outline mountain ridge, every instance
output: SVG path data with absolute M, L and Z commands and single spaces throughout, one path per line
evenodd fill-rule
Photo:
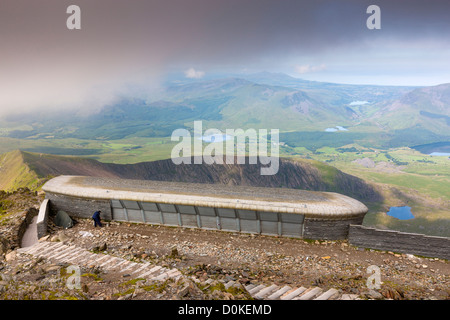
M 339 132 L 340 138 L 345 135 L 345 143 L 337 146 L 353 143 L 359 143 L 366 147 L 386 148 L 411 146 L 450 140 L 450 84 L 427 87 L 412 87 L 338 84 L 303 80 L 280 74 L 260 73 L 251 75 L 231 76 L 220 78 L 175 82 L 170 82 L 156 94 L 147 98 L 125 96 L 113 103 L 104 106 L 100 112 L 88 115 L 64 110 L 57 112 L 25 115 L 21 117 L 10 117 L 1 122 L 0 136 L 19 139 L 61 139 L 72 138 L 84 140 L 116 140 L 139 137 L 164 138 L 170 137 L 173 131 L 180 128 L 191 130 L 195 121 L 202 121 L 204 129 L 213 128 L 224 130 L 228 128 L 257 129 L 279 128 L 280 133 L 293 132 L 310 142 L 316 142 L 327 129 L 337 126 L 346 128 L 349 132 Z M 331 139 L 338 137 L 332 134 Z
M 360 200 L 372 202 L 381 201 L 382 197 L 376 189 L 359 178 L 347 174 L 335 168 L 314 160 L 295 160 L 280 158 L 279 171 L 275 176 L 260 176 L 260 170 L 261 164 L 254 165 L 246 164 L 219 164 L 205 165 L 185 164 L 175 165 L 170 159 L 132 164 L 124 164 L 102 163 L 93 159 L 32 153 L 20 151 L 13 151 L 2 156 L 9 158 L 10 168 L 12 162 L 11 158 L 16 157 L 16 163 L 26 167 L 34 174 L 28 186 L 38 185 L 36 179 L 45 180 L 52 176 L 65 175 L 82 175 L 144 180 L 169 181 L 204 183 L 210 183 L 262 187 L 281 187 L 317 191 L 338 192 Z M 9 182 L 17 180 L 9 177 Z M 0 163 L 6 169 L 6 163 Z M 10 183 L 10 187 L 15 185 Z

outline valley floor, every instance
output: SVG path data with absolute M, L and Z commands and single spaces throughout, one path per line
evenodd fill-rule
M 290 155 L 293 159 L 308 157 L 328 164 L 344 172 L 362 179 L 376 188 L 383 197 L 383 201 L 375 203 L 365 202 L 369 209 L 364 221 L 364 225 L 401 231 L 431 235 L 449 237 L 450 233 L 450 158 L 443 156 L 430 156 L 409 148 L 400 148 L 385 150 L 378 150 L 363 148 L 357 145 L 349 145 L 347 149 L 352 151 L 341 152 L 335 148 L 324 147 L 313 153 L 298 149 L 299 155 Z M 414 216 L 412 220 L 400 220 L 386 215 L 390 207 L 409 206 Z

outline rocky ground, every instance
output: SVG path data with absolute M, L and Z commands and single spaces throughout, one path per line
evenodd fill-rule
M 353 247 L 345 241 L 306 241 L 295 239 L 202 230 L 113 222 L 107 223 L 101 228 L 94 228 L 92 220 L 77 219 L 73 228 L 63 230 L 50 223 L 48 241 L 59 241 L 138 262 L 148 261 L 164 267 L 177 268 L 186 276 L 177 281 L 149 282 L 143 279 L 135 279 L 127 274 L 118 274 L 95 267 L 81 269 L 81 289 L 70 289 L 67 284 L 70 275 L 67 271 L 68 264 L 55 264 L 44 259 L 16 254 L 17 244 L 10 241 L 24 212 L 18 212 L 0 220 L 1 251 L 0 258 L 0 299 L 86 299 L 91 300 L 198 299 L 242 300 L 251 298 L 245 290 L 233 287 L 226 290 L 220 280 L 235 280 L 242 284 L 256 283 L 310 287 L 318 286 L 324 289 L 334 288 L 344 293 L 357 295 L 360 299 L 429 300 L 450 299 L 450 266 L 445 260 L 369 250 Z M 367 268 L 372 265 L 379 267 L 381 274 L 381 288 L 373 290 L 367 287 Z

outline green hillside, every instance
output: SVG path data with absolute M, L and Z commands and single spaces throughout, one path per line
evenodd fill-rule
M 12 190 L 22 187 L 38 189 L 48 177 L 60 175 L 82 175 L 165 181 L 173 181 L 268 187 L 281 187 L 341 193 L 360 200 L 369 207 L 369 212 L 364 221 L 365 225 L 410 232 L 416 232 L 444 236 L 448 236 L 449 218 L 448 206 L 449 200 L 450 163 L 447 158 L 427 156 L 406 148 L 385 151 L 365 149 L 355 145 L 342 149 L 326 147 L 318 149 L 315 153 L 307 152 L 302 156 L 294 155 L 287 158 L 280 158 L 279 172 L 273 176 L 260 176 L 260 165 L 215 164 L 211 165 L 174 165 L 171 159 L 124 164 L 107 163 L 92 159 L 73 156 L 62 156 L 16 151 L 10 152 L 0 156 L 1 167 L 0 172 L 1 189 Z M 403 206 L 410 205 L 416 219 L 403 221 L 387 216 L 386 213 L 391 206 Z M 366 167 L 354 162 L 363 158 L 372 160 L 375 167 Z M 303 158 L 313 156 L 316 160 Z
M 65 175 L 80 175 L 110 177 L 130 179 L 224 184 L 233 185 L 244 185 L 262 187 L 281 187 L 320 191 L 338 192 L 358 199 L 362 201 L 375 202 L 382 200 L 377 190 L 360 179 L 318 161 L 303 159 L 288 159 L 280 158 L 278 171 L 277 175 L 265 176 L 260 175 L 261 164 L 230 164 L 194 165 L 184 164 L 176 165 L 169 159 L 131 164 L 122 164 L 104 163 L 91 159 L 67 156 L 61 156 L 15 151 L 5 154 L 4 158 L 13 159 L 14 163 L 19 163 L 20 167 L 9 166 L 9 174 L 4 177 L 2 171 L 0 179 L 12 182 L 4 187 L 10 189 L 21 187 L 34 187 L 40 180 L 50 176 Z M 26 177 L 21 173 L 27 171 Z
M 17 144 L 21 144 L 20 149 L 35 152 L 93 156 L 111 153 L 97 142 L 108 143 L 133 139 L 168 139 L 174 130 L 180 128 L 192 129 L 194 121 L 203 121 L 203 129 L 216 128 L 223 131 L 227 129 L 279 129 L 283 141 L 293 147 L 304 147 L 312 151 L 322 147 L 340 147 L 353 143 L 368 147 L 387 148 L 419 145 L 450 141 L 450 84 L 428 87 L 404 87 L 336 84 L 301 80 L 281 74 L 261 73 L 253 75 L 191 81 L 170 81 L 156 94 L 146 97 L 124 97 L 110 105 L 105 105 L 100 112 L 84 116 L 69 110 L 47 114 L 31 114 L 0 119 L 0 138 L 13 144 L 5 147 L 0 142 L 0 152 L 11 151 L 18 148 Z M 69 148 L 65 151 L 58 144 L 65 144 L 69 138 Z M 73 148 L 72 141 L 80 147 Z M 142 143 L 136 147 L 146 148 Z
M 21 187 L 28 187 L 31 189 L 37 189 L 41 184 L 41 180 L 35 172 L 29 168 L 28 164 L 24 162 L 23 153 L 17 150 L 0 155 L 0 190 L 11 191 L 15 190 Z
M 102 146 L 98 147 L 98 142 L 108 143 L 133 139 L 168 139 L 174 130 L 180 128 L 192 129 L 194 121 L 203 121 L 203 129 L 216 128 L 223 131 L 227 129 L 279 129 L 284 142 L 293 147 L 304 147 L 312 151 L 324 146 L 339 147 L 354 143 L 367 147 L 390 148 L 436 143 L 450 140 L 450 84 L 423 88 L 407 87 L 335 84 L 301 80 L 280 74 L 261 73 L 253 75 L 191 81 L 170 81 L 156 94 L 146 97 L 123 97 L 113 104 L 104 106 L 100 112 L 88 115 L 66 110 L 49 114 L 31 114 L 0 119 L 0 136 L 2 140 L 13 139 L 12 145 L 4 148 L 0 143 L 0 152 L 11 151 L 18 148 L 17 143 L 21 144 L 20 149 L 35 152 L 92 156 L 111 153 Z M 80 146 L 64 152 L 58 144 L 66 144 L 66 138 Z M 136 147 L 146 147 L 141 144 Z

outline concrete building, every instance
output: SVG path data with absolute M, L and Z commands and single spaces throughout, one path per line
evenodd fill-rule
M 47 182 L 43 187 L 52 211 L 63 210 L 75 217 L 90 218 L 95 210 L 102 210 L 102 219 L 175 226 L 283 236 L 310 239 L 347 239 L 350 225 L 361 224 L 368 208 L 359 201 L 337 193 L 319 192 L 282 188 L 261 188 L 241 186 L 232 186 L 213 184 L 202 184 L 140 180 L 131 180 L 78 176 L 59 176 Z

